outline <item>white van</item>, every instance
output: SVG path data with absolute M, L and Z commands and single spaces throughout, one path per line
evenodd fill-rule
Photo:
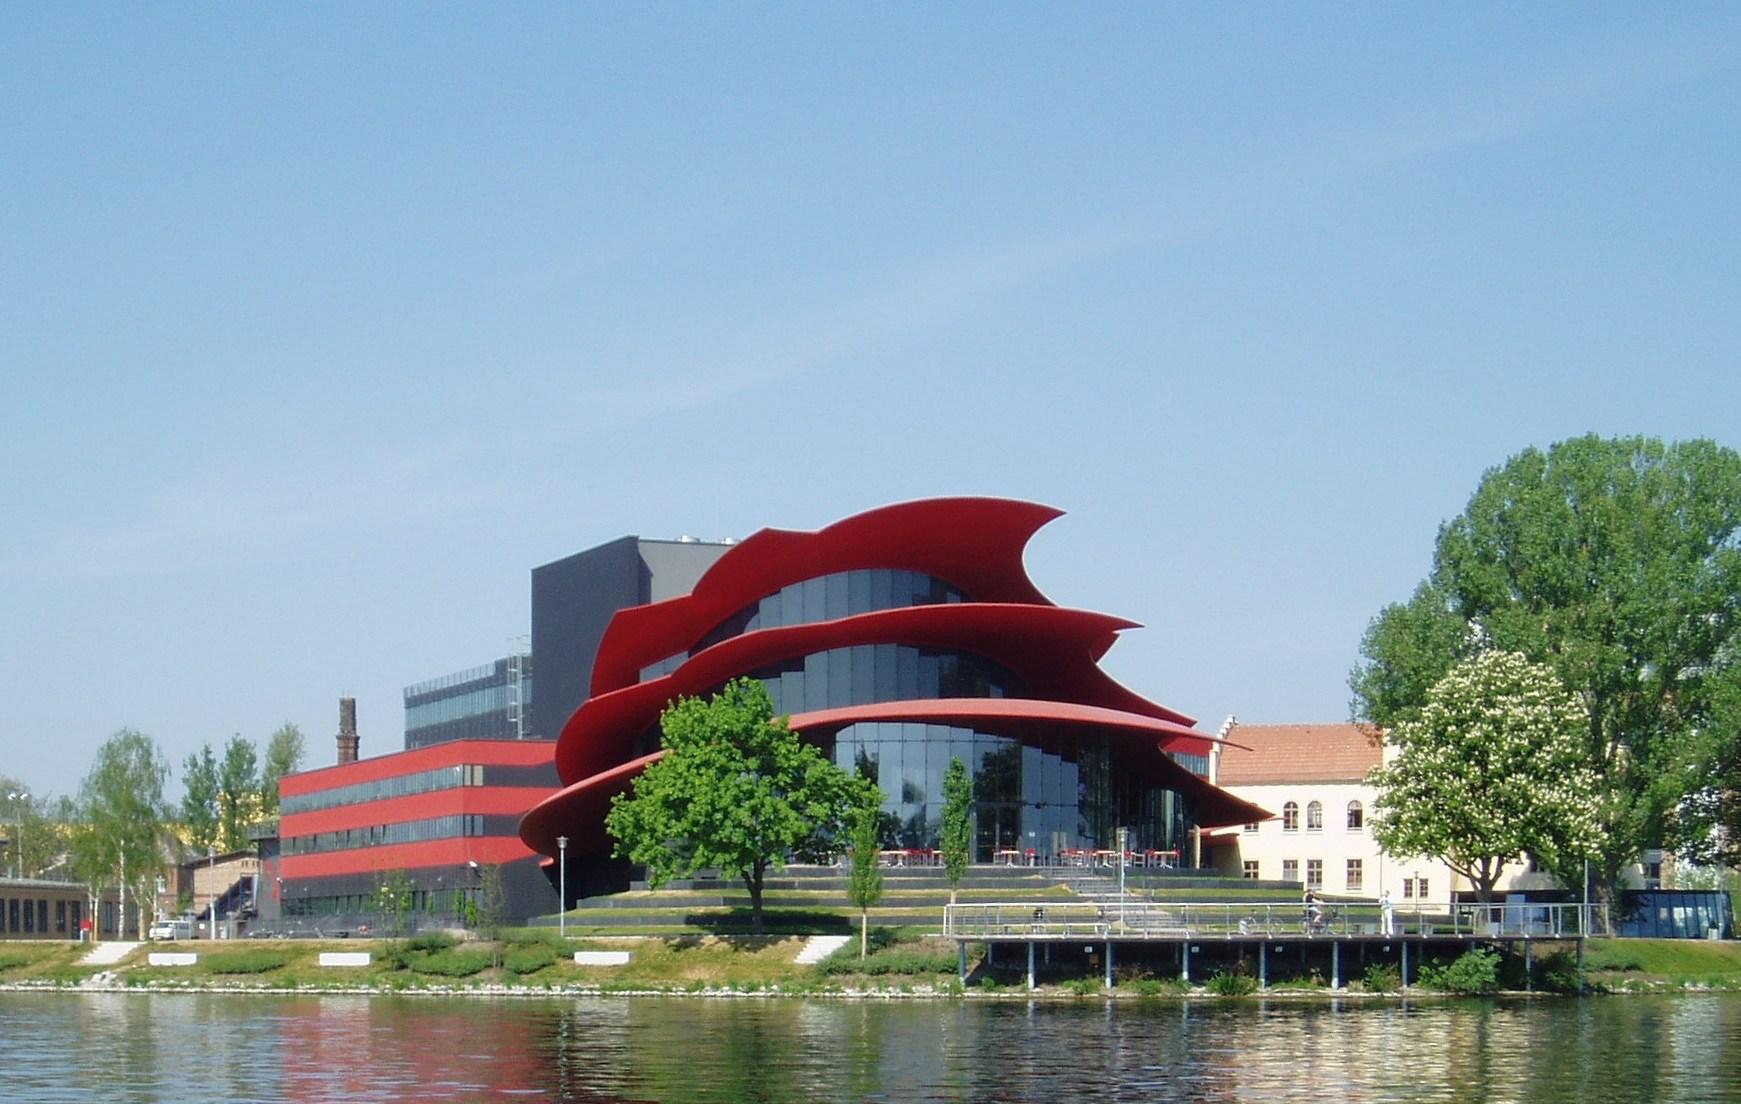
M 153 924 L 148 931 L 148 939 L 153 940 L 192 940 L 194 933 L 194 925 L 191 919 L 163 919 Z

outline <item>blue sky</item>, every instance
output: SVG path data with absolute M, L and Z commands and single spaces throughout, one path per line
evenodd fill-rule
M 526 624 L 529 568 L 622 534 L 740 536 L 766 525 L 806 529 L 888 501 L 946 493 L 1008 494 L 1067 509 L 1030 547 L 1029 572 L 1053 599 L 1142 621 L 1106 658 L 1114 676 L 1204 722 L 1340 720 L 1363 626 L 1426 573 L 1436 526 L 1463 506 L 1483 471 L 1521 449 L 1589 431 L 1740 442 L 1740 16 L 1733 7 L 1089 6 L 10 6 L 0 9 L 0 608 L 0 769 L 48 792 L 75 789 L 100 741 L 124 724 L 154 735 L 176 765 L 199 744 L 301 724 L 315 765 L 330 761 L 339 695 L 358 696 L 365 754 L 399 746 L 403 685 L 498 657 Z

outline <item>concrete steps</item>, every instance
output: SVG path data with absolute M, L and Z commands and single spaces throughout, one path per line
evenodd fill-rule
M 98 943 L 81 961 L 84 965 L 111 966 L 116 964 L 141 946 L 140 942 L 111 941 Z

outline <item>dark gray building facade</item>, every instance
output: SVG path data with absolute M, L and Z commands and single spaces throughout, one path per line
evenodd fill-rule
M 691 592 L 699 579 L 732 545 L 691 539 L 659 540 L 628 536 L 532 569 L 531 580 L 531 647 L 538 666 L 538 693 L 530 704 L 527 733 L 542 739 L 555 739 L 572 713 L 590 696 L 593 662 L 606 627 L 619 609 L 680 596 Z
M 492 663 L 418 683 L 404 689 L 404 748 L 411 749 L 459 739 L 509 740 L 535 737 L 528 713 L 532 695 L 532 656 L 521 654 L 497 659 Z

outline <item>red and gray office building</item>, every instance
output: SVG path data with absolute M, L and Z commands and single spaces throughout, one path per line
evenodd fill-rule
M 611 798 L 660 755 L 658 716 L 676 696 L 710 694 L 738 675 L 762 679 L 794 729 L 840 764 L 877 779 L 905 847 L 934 846 L 940 823 L 943 772 L 959 756 L 975 775 L 978 858 L 1011 849 L 1047 854 L 1113 846 L 1121 827 L 1131 848 L 1189 856 L 1192 829 L 1250 822 L 1270 814 L 1206 782 L 1208 751 L 1217 739 L 1188 716 L 1117 684 L 1097 663 L 1133 621 L 1052 604 L 1026 575 L 1021 553 L 1034 532 L 1061 512 L 1032 503 L 962 496 L 876 508 L 813 532 L 765 529 L 738 543 L 626 538 L 533 569 L 531 656 L 407 690 L 407 744 L 429 738 L 432 724 L 470 735 L 488 728 L 466 720 L 466 709 L 495 710 L 505 739 L 450 739 L 285 779 L 281 867 L 285 918 L 352 915 L 390 870 L 406 870 L 422 905 L 438 913 L 488 865 L 501 866 L 515 916 L 552 911 L 564 838 L 570 897 L 626 885 L 631 871 L 611 856 L 602 822 Z M 468 698 L 441 706 L 443 689 Z

